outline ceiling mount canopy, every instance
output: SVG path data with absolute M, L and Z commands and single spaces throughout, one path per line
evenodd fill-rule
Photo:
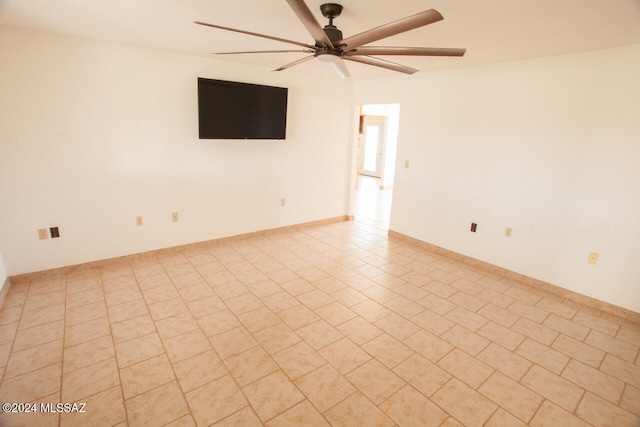
M 330 20 L 329 25 L 333 25 L 332 20 L 340 15 L 343 9 L 341 5 L 334 3 L 325 3 L 320 6 L 320 8 L 322 15 Z
M 313 54 L 278 68 L 273 71 L 282 71 L 316 57 L 320 61 L 330 63 L 338 75 L 342 78 L 349 77 L 349 73 L 343 60 L 351 61 L 383 68 L 408 74 L 412 74 L 420 70 L 375 57 L 370 55 L 383 56 L 390 55 L 403 56 L 453 56 L 462 57 L 467 49 L 449 48 L 411 47 L 384 47 L 367 45 L 379 40 L 443 20 L 442 16 L 438 11 L 431 9 L 382 25 L 347 38 L 343 38 L 343 33 L 333 24 L 333 20 L 341 15 L 343 8 L 340 4 L 332 3 L 325 3 L 320 6 L 320 10 L 323 16 L 329 20 L 328 24 L 322 28 L 303 0 L 286 0 L 288 4 L 314 40 L 314 44 L 308 44 L 267 35 L 222 26 L 194 20 L 196 24 L 268 39 L 298 46 L 303 49 L 292 50 L 249 51 L 239 52 L 222 52 L 217 54 L 244 54 L 267 53 L 296 52 Z

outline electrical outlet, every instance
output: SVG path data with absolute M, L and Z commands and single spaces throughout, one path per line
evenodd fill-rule
M 41 228 L 43 229 L 38 229 L 38 235 L 40 240 L 48 239 L 48 233 L 46 228 Z
M 138 226 L 142 226 L 143 224 L 143 220 L 142 216 L 137 216 L 136 219 L 136 225 Z
M 594 252 L 590 252 L 588 256 L 587 261 L 589 264 L 596 265 L 598 261 L 599 255 L 599 254 Z
M 59 238 L 60 236 L 59 228 L 57 227 L 52 227 L 48 230 L 50 230 L 51 238 Z
M 477 229 L 477 224 L 475 223 L 471 223 L 470 231 L 475 233 Z
M 404 168 L 407 169 L 411 168 L 410 167 L 410 162 L 409 160 L 405 160 L 404 164 Z
M 178 212 L 173 212 L 172 215 L 172 221 L 175 222 L 179 221 L 179 216 Z
M 284 207 L 286 203 L 286 199 L 285 198 L 281 198 L 280 201 L 280 206 Z
M 505 237 L 511 237 L 512 235 L 512 228 L 510 227 L 506 227 L 505 230 L 505 234 L 504 232 Z

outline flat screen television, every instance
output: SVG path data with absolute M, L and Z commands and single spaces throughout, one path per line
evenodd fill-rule
M 288 89 L 284 88 L 237 82 L 198 78 L 198 103 L 199 139 L 264 139 L 281 140 L 285 139 L 286 133 L 287 103 Z

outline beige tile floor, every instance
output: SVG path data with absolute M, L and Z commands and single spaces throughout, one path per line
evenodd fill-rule
M 640 425 L 640 326 L 581 305 L 559 302 L 554 296 L 461 263 L 403 241 L 387 238 L 389 192 L 375 190 L 376 181 L 363 180 L 359 193 L 371 192 L 374 198 L 360 197 L 356 220 L 263 236 L 42 280 L 13 284 L 0 313 L 1 402 L 82 402 L 86 413 L 1 414 L 0 425 L 155 426 L 253 426 L 377 425 L 464 426 L 636 426 Z

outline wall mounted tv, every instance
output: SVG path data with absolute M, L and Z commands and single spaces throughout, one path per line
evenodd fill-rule
M 267 139 L 280 140 L 285 139 L 286 132 L 287 102 L 288 89 L 284 88 L 236 82 L 198 78 L 199 139 Z

